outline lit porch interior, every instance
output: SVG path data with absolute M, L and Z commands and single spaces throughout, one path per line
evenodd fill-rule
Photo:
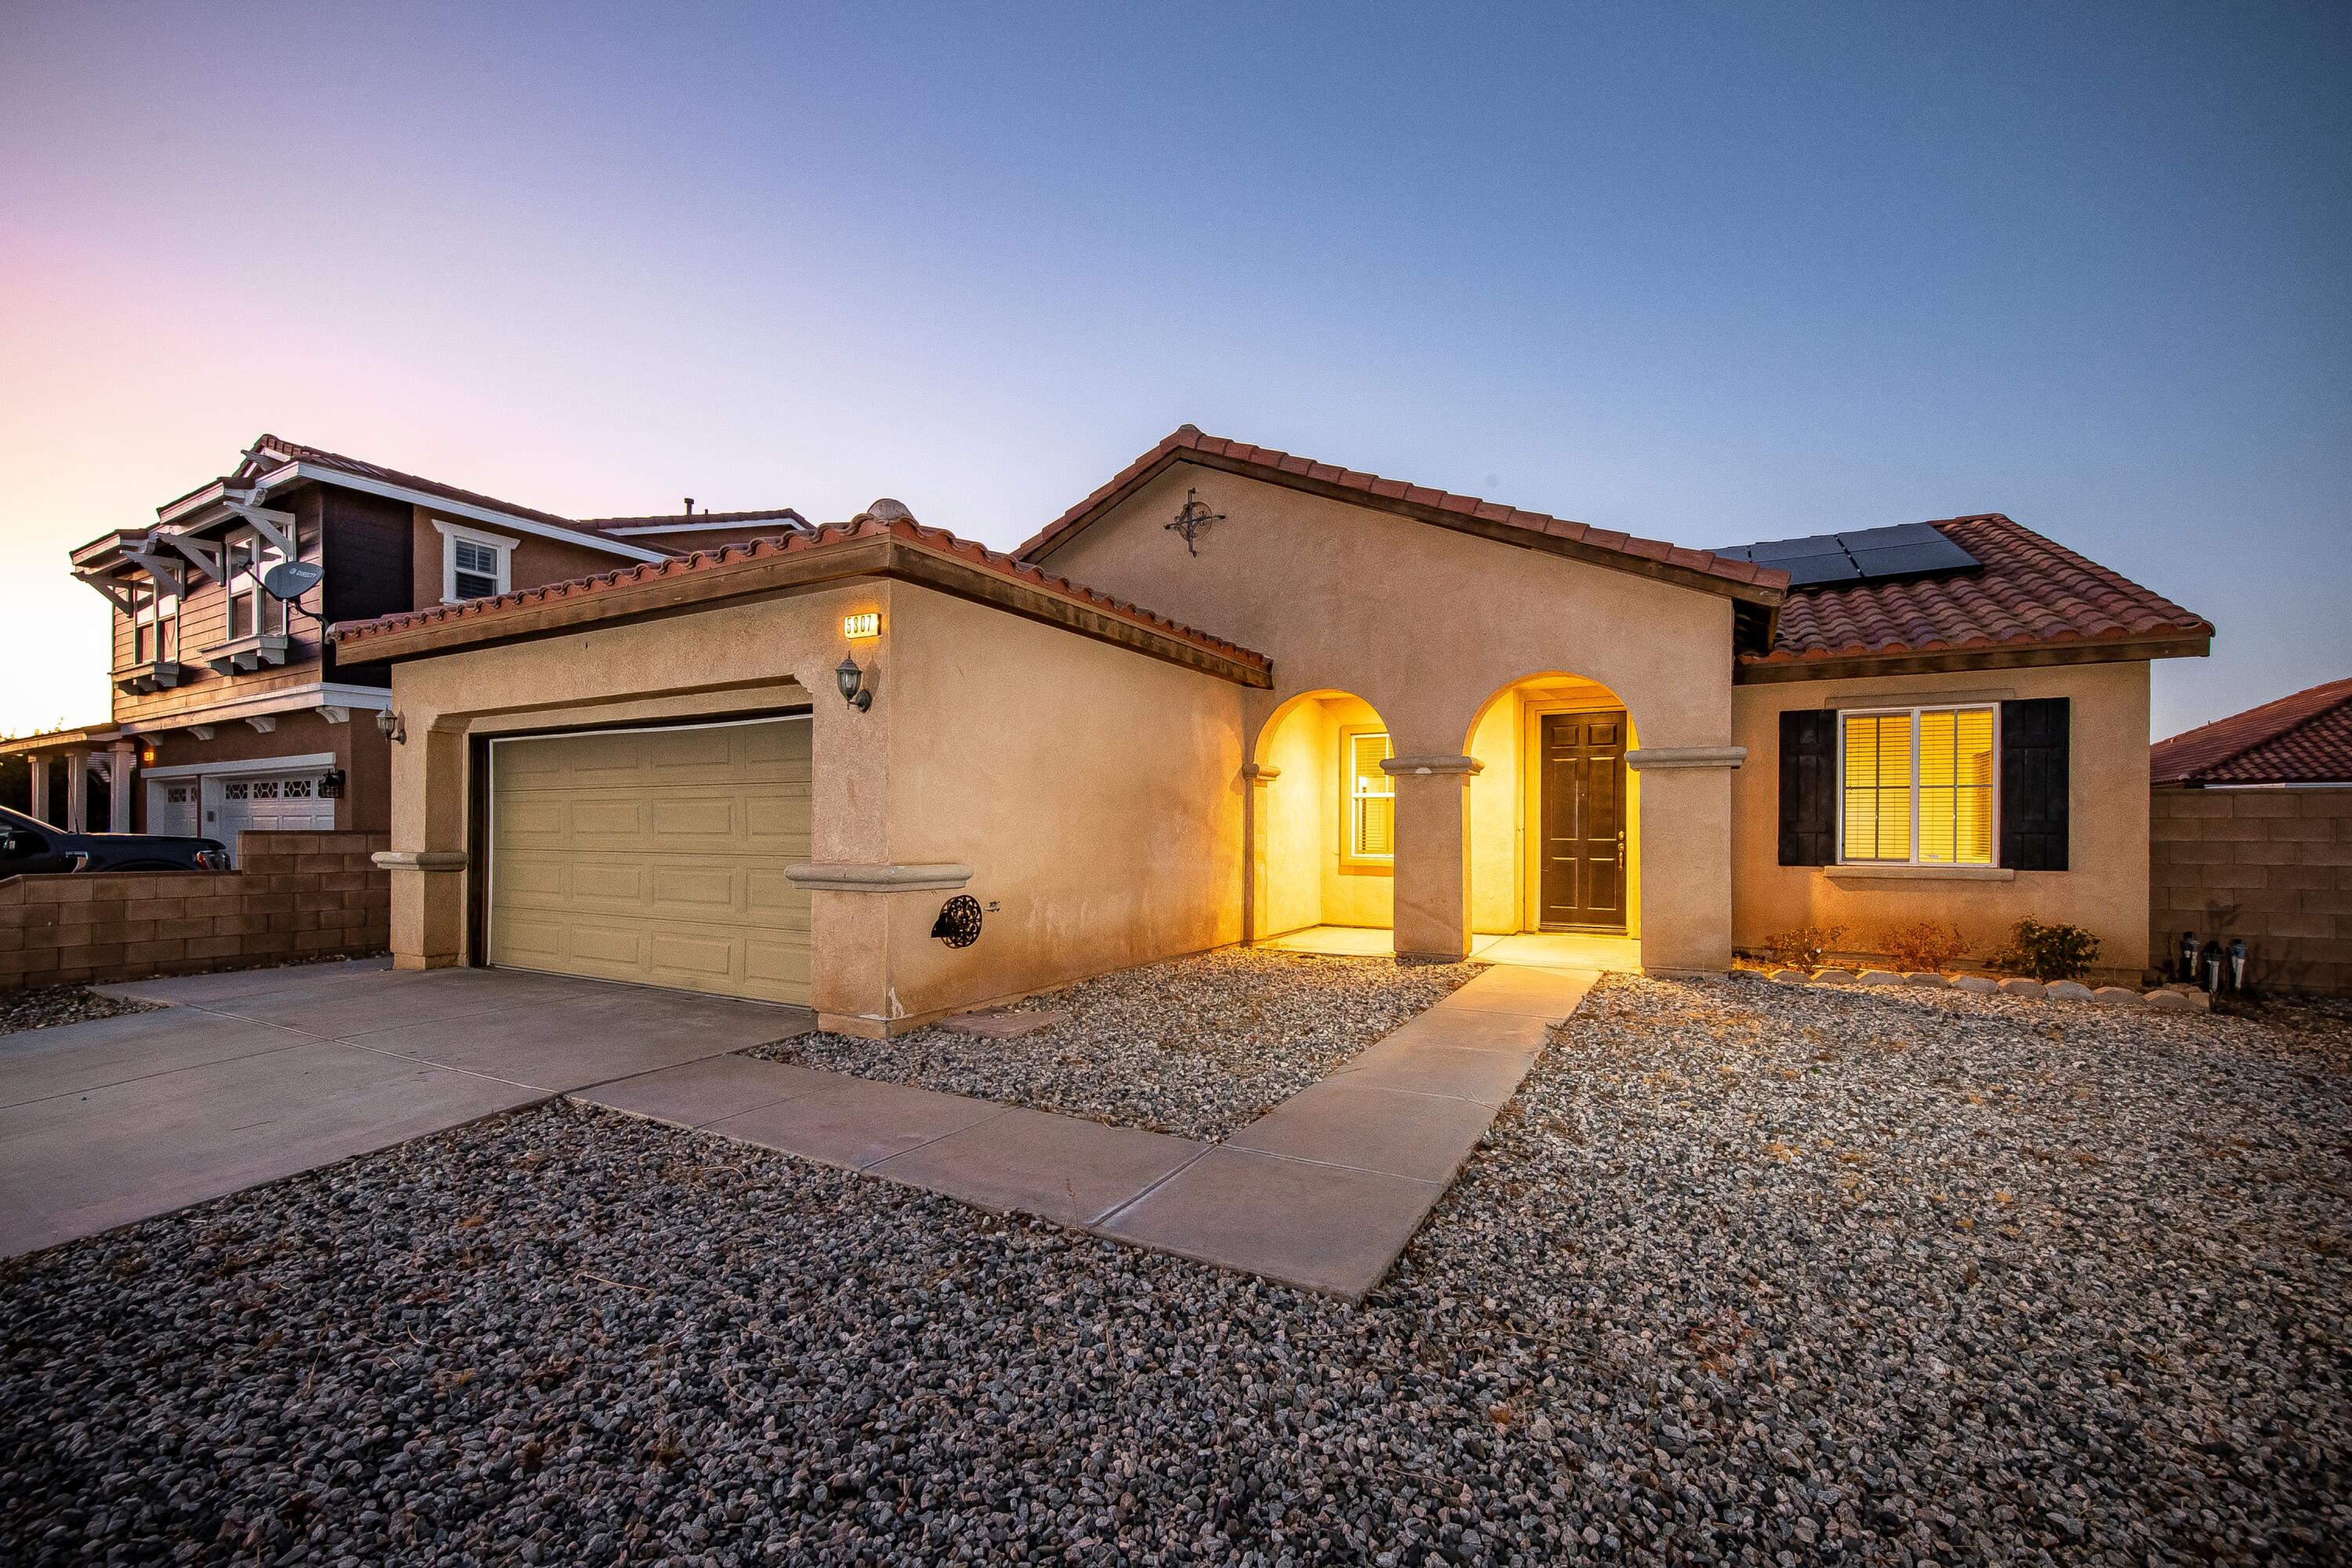
M 1471 959 L 1478 962 L 1630 973 L 1641 972 L 1640 942 L 1632 937 L 1580 932 L 1478 933 L 1472 941 Z M 1263 949 L 1338 956 L 1387 956 L 1392 952 L 1392 933 L 1386 928 L 1321 926 L 1288 933 L 1255 944 Z
M 1621 759 L 1636 742 L 1620 699 L 1606 686 L 1561 672 L 1521 679 L 1493 693 L 1469 721 L 1461 750 L 1478 765 L 1466 783 L 1468 826 L 1463 867 L 1474 956 L 1488 962 L 1634 972 L 1640 971 L 1639 778 Z M 1413 845 L 1394 841 L 1393 787 L 1379 763 L 1396 753 L 1381 713 L 1354 694 L 1322 690 L 1293 700 L 1266 725 L 1256 756 L 1255 930 L 1268 932 L 1256 945 L 1277 950 L 1337 954 L 1385 954 L 1393 951 L 1391 891 L 1393 856 L 1413 854 Z M 1586 890 L 1565 909 L 1547 861 L 1563 858 L 1545 812 L 1546 790 L 1597 790 L 1609 796 L 1596 810 L 1579 810 L 1573 886 Z

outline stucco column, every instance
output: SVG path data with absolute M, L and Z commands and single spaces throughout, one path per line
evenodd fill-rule
M 896 615 L 887 595 L 877 595 L 882 635 L 852 642 L 845 637 L 791 671 L 795 680 L 811 693 L 812 850 L 810 861 L 786 867 L 786 875 L 811 895 L 811 1001 L 822 1028 L 861 1037 L 886 1038 L 903 1012 L 894 990 L 893 954 L 903 927 L 920 917 L 919 904 L 935 910 L 941 889 L 959 888 L 972 875 L 970 867 L 913 867 L 893 861 L 890 838 Z M 842 654 L 855 658 L 864 671 L 874 700 L 863 710 L 841 698 L 834 663 Z
M 393 850 L 373 856 L 375 863 L 390 871 L 391 941 L 395 968 L 418 971 L 466 963 L 467 741 L 464 732 L 435 731 L 412 722 L 405 727 L 406 742 L 393 745 Z
M 81 750 L 66 752 L 66 813 L 65 830 L 70 833 L 89 832 L 89 753 Z
M 110 832 L 129 834 L 132 827 L 132 780 L 137 760 L 136 749 L 129 744 L 119 743 L 112 748 L 110 781 Z
M 1247 785 L 1244 797 L 1244 838 L 1243 934 L 1245 942 L 1261 942 L 1272 934 L 1268 906 L 1268 815 L 1267 786 L 1282 773 L 1280 767 L 1250 762 L 1240 770 Z
M 1468 885 L 1469 847 L 1468 780 L 1483 764 L 1464 755 L 1393 756 L 1381 765 L 1395 783 L 1396 837 L 1393 868 L 1393 947 L 1397 954 L 1453 960 L 1466 957 L 1470 945 Z
M 1732 958 L 1732 771 L 1745 760 L 1744 748 L 1726 747 L 1642 748 L 1628 753 L 1627 763 L 1641 773 L 1642 961 L 1650 973 L 1720 975 L 1729 970 Z
M 50 781 L 51 759 L 45 755 L 36 753 L 28 756 L 29 814 L 44 824 L 51 824 Z

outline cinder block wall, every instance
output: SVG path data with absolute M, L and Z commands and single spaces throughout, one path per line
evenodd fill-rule
M 2249 948 L 2248 983 L 2256 989 L 2352 995 L 2352 788 L 2157 789 L 2151 791 L 2151 959 L 2168 973 L 2182 931 L 2194 931 L 2200 939 L 2242 937 Z
M 0 988 L 133 979 L 284 962 L 299 957 L 381 952 L 389 945 L 389 878 L 369 857 L 390 847 L 385 834 L 299 832 L 241 834 L 235 871 L 39 875 L 0 879 Z

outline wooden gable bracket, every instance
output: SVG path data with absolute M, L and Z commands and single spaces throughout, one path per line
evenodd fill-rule
M 277 551 L 281 559 L 290 561 L 297 558 L 293 534 L 296 519 L 293 513 L 257 507 L 232 498 L 223 502 L 232 513 L 249 524 Z
M 130 586 L 96 572 L 77 571 L 73 576 L 98 592 L 126 617 L 135 618 L 137 611 L 136 599 Z
M 181 563 L 169 557 L 142 551 L 124 549 L 123 553 L 126 558 L 145 568 L 154 580 L 159 589 L 167 589 L 173 597 L 184 596 L 185 591 Z
M 154 535 L 154 542 L 168 545 L 184 556 L 206 576 L 215 581 L 221 581 L 222 566 L 222 552 L 218 545 L 193 539 L 177 532 Z

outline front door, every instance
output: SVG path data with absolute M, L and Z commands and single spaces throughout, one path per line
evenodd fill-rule
M 1540 717 L 1540 927 L 1545 930 L 1603 930 L 1622 932 L 1626 928 L 1624 713 L 1612 711 L 1549 713 Z

